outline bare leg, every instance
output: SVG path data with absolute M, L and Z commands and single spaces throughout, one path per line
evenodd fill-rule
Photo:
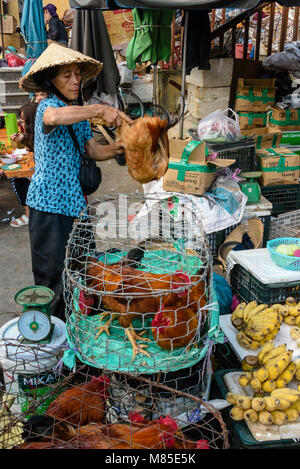
M 147 339 L 140 336 L 135 332 L 134 328 L 127 328 L 126 327 L 125 332 L 131 343 L 133 351 L 133 356 L 132 363 L 134 362 L 136 355 L 140 353 L 144 354 L 150 358 L 150 357 L 149 353 L 143 349 L 149 345 L 146 344 L 137 344 L 136 341 L 139 340 L 150 341 L 150 339 Z

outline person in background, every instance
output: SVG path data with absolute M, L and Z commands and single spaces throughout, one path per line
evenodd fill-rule
M 57 9 L 55 5 L 49 3 L 43 8 L 44 14 L 44 18 L 46 26 L 48 26 L 47 36 L 48 40 L 48 44 L 52 42 L 56 42 L 64 46 L 68 47 L 68 35 L 63 22 L 59 18 L 56 11 Z
M 48 97 L 48 93 L 47 92 L 39 91 L 41 92 L 36 92 L 35 95 L 35 102 L 38 103 L 39 103 L 44 99 Z
M 19 121 L 22 131 L 10 136 L 10 138 L 13 142 L 17 143 L 19 147 L 24 147 L 33 152 L 34 150 L 34 130 L 35 120 L 38 103 L 36 102 L 28 102 L 19 109 Z M 17 228 L 28 225 L 29 219 L 29 209 L 26 203 L 27 194 L 30 182 L 30 178 L 11 178 L 10 180 L 12 187 L 15 192 L 18 201 L 21 206 L 24 206 L 25 213 L 20 218 L 12 218 L 9 226 Z

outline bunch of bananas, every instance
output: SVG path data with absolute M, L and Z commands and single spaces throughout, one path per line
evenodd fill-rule
M 282 305 L 281 312 L 283 319 L 284 323 L 294 326 L 300 326 L 300 302 L 297 303 L 295 299 L 292 297 L 288 297 L 284 305 Z
M 233 325 L 238 331 L 236 337 L 238 342 L 242 347 L 253 350 L 256 350 L 268 341 L 272 340 L 277 334 L 280 328 L 284 316 L 281 314 L 282 304 L 275 304 L 269 307 L 267 304 L 262 304 L 258 305 L 257 301 L 252 301 L 247 304 L 244 302 L 239 304 L 231 316 L 231 321 Z
M 230 392 L 226 396 L 226 400 L 233 405 L 230 411 L 230 415 L 232 419 L 238 421 L 245 420 L 253 423 L 258 422 L 265 425 L 270 425 L 274 424 L 279 426 L 289 422 L 294 422 L 300 416 L 300 391 L 287 388 L 281 388 L 272 392 L 270 396 L 260 397 L 252 397 Z
M 259 365 L 255 370 L 242 373 L 238 379 L 239 383 L 242 387 L 249 386 L 252 388 L 255 395 L 263 395 L 281 388 L 285 388 L 291 381 L 295 377 L 300 376 L 300 360 L 292 361 L 293 351 L 286 348 L 286 344 L 281 344 L 276 347 L 275 348 L 273 340 L 265 343 L 257 356 Z

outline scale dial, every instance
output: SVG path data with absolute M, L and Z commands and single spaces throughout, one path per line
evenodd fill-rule
M 51 330 L 51 321 L 47 315 L 41 311 L 32 309 L 24 312 L 20 317 L 18 323 L 19 332 L 26 340 L 34 342 L 41 341 L 47 337 Z

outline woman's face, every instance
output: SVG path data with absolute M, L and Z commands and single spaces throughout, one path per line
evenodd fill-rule
M 38 92 L 36 93 L 35 94 L 35 100 L 38 104 L 39 103 L 44 99 L 47 98 L 48 94 L 45 92 Z
M 25 124 L 24 115 L 22 111 L 21 113 L 18 121 L 19 123 L 20 129 L 22 133 L 24 133 L 26 129 L 25 128 Z
M 65 65 L 60 68 L 58 73 L 56 77 L 51 80 L 53 84 L 67 99 L 72 100 L 77 100 L 79 94 L 81 78 L 81 72 L 79 66 L 76 64 L 71 64 L 69 65 Z
M 47 9 L 45 9 L 44 12 L 44 19 L 45 23 L 49 23 L 47 22 L 51 19 L 51 15 Z

